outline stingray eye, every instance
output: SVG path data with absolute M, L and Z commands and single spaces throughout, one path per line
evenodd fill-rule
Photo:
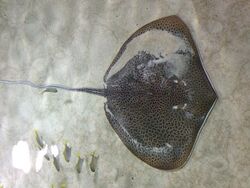
M 106 72 L 104 80 L 107 85 L 107 91 L 111 90 L 113 85 L 118 85 L 121 90 L 114 95 L 108 95 L 105 107 L 106 115 L 111 125 L 128 149 L 139 158 L 148 164 L 156 168 L 168 170 L 182 167 L 188 159 L 198 135 L 212 107 L 214 106 L 217 96 L 202 66 L 198 51 L 196 47 L 189 31 L 185 24 L 177 16 L 170 16 L 152 22 L 134 32 L 124 44 Z

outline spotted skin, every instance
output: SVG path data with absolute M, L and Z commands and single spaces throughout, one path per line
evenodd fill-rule
M 144 26 L 131 35 L 124 43 L 105 74 L 104 79 L 107 86 L 106 93 L 107 101 L 104 108 L 108 120 L 113 128 L 127 148 L 136 156 L 146 163 L 158 169 L 170 170 L 182 167 L 189 158 L 198 135 L 211 109 L 217 100 L 217 96 L 202 66 L 198 52 L 187 26 L 176 16 L 169 16 L 152 22 Z M 188 68 L 181 78 L 174 74 L 170 65 L 174 65 L 175 61 L 170 63 L 164 59 L 159 63 L 155 63 L 154 66 L 149 66 L 149 62 L 157 62 L 160 57 L 143 50 L 138 52 L 127 62 L 123 68 L 108 78 L 109 73 L 112 68 L 122 56 L 131 41 L 146 32 L 150 32 L 152 30 L 159 30 L 168 32 L 175 36 L 180 38 L 193 49 L 193 55 L 188 51 L 175 51 L 176 55 L 183 56 L 187 61 Z

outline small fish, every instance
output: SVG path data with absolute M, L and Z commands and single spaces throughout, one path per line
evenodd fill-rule
M 35 138 L 38 145 L 38 147 L 41 151 L 46 145 L 46 144 L 42 137 L 42 136 L 39 135 L 37 130 L 35 130 Z M 48 154 L 44 155 L 45 158 L 49 161 L 50 159 Z
M 60 171 L 60 166 L 59 157 L 57 156 L 58 157 L 53 156 L 53 163 L 55 167 L 58 172 Z
M 44 157 L 49 161 L 50 159 L 49 155 L 47 153 Z
M 97 163 L 99 156 L 98 156 L 94 154 L 91 155 L 92 158 L 91 159 L 90 168 L 92 172 L 95 172 L 97 167 Z
M 53 156 L 53 163 L 57 171 L 60 171 L 60 167 L 59 156 L 59 151 L 57 145 L 52 145 L 51 148 L 51 152 Z
M 65 147 L 63 154 L 65 159 L 65 161 L 69 162 L 71 157 L 71 149 L 72 149 L 70 145 L 67 143 L 66 142 Z
M 80 174 L 82 170 L 82 166 L 84 161 L 84 159 L 79 156 L 81 155 L 78 155 L 78 161 L 75 168 L 76 168 L 76 171 Z
M 44 148 L 45 144 L 45 142 L 42 138 L 41 135 L 40 137 L 37 130 L 35 130 L 35 136 L 37 144 L 38 144 L 39 148 L 40 149 Z
M 46 88 L 46 89 L 42 91 L 42 95 L 43 94 L 47 92 L 53 93 L 57 93 L 59 91 L 57 89 L 53 88 Z

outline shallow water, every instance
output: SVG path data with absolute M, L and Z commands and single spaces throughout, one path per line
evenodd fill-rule
M 92 87 L 103 87 L 103 75 L 122 44 L 132 33 L 145 24 L 153 20 L 170 15 L 178 15 L 188 26 L 200 52 L 204 65 L 219 96 L 217 103 L 200 135 L 192 155 L 185 167 L 177 171 L 168 172 L 155 169 L 142 162 L 129 152 L 112 129 L 105 116 L 103 108 L 104 98 L 80 93 L 72 93 L 60 91 L 56 93 L 51 93 L 25 87 L 0 85 L 0 139 L 0 185 L 7 187 L 59 187 L 63 185 L 67 187 L 158 187 L 247 187 L 250 183 L 250 144 L 249 126 L 250 108 L 249 86 L 250 58 L 249 54 L 250 46 L 250 26 L 249 22 L 250 10 L 250 2 L 246 0 L 238 1 L 231 0 L 225 1 L 203 1 L 195 0 L 191 1 L 169 0 L 145 1 L 121 0 L 113 1 L 81 0 L 67 1 L 39 1 L 24 0 L 20 1 L 0 1 L 0 79 L 26 79 L 38 83 L 56 83 L 77 87 L 85 86 Z M 48 146 L 50 161 L 44 159 L 40 170 L 36 164 L 39 148 L 35 136 L 35 129 Z M 29 150 L 29 154 L 25 159 L 12 157 L 13 148 L 23 148 L 18 153 Z M 72 148 L 70 162 L 65 161 L 63 153 L 66 141 Z M 57 152 L 54 145 L 58 147 L 58 156 L 61 170 L 58 172 L 53 162 L 52 150 L 55 156 Z M 80 175 L 75 169 L 80 156 L 84 158 Z M 21 170 L 16 168 L 18 159 L 25 168 Z M 97 161 L 91 161 L 96 157 Z

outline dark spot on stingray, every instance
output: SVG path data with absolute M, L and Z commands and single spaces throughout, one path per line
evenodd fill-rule
M 198 136 L 198 135 L 217 99 L 217 96 L 203 67 L 197 48 L 188 28 L 182 20 L 176 16 L 169 16 L 154 21 L 143 26 L 134 33 L 125 41 L 107 70 L 104 76 L 105 87 L 100 89 L 90 88 L 72 88 L 60 85 L 49 85 L 37 84 L 27 81 L 17 81 L 1 80 L 0 83 L 13 84 L 20 84 L 42 89 L 54 88 L 55 89 L 62 89 L 70 91 L 85 92 L 105 97 L 107 101 L 104 106 L 105 113 L 109 122 L 114 130 L 128 149 L 136 156 L 146 163 L 156 168 L 168 170 L 179 168 L 183 166 L 188 160 Z M 79 158 L 77 167 L 84 162 Z

